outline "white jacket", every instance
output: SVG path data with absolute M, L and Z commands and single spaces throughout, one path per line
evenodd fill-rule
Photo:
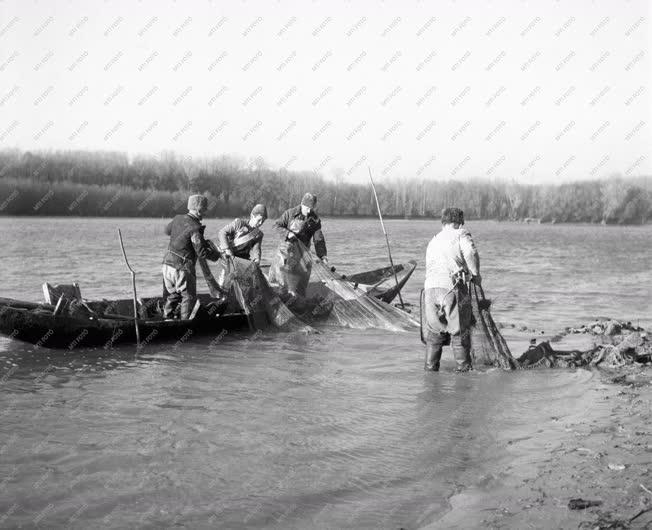
M 443 229 L 435 235 L 428 245 L 426 253 L 426 274 L 424 288 L 435 288 L 452 289 L 453 285 L 452 276 L 460 270 L 475 276 L 480 274 L 480 265 L 478 253 L 470 233 L 463 227 L 456 229 L 451 225 L 444 225 Z

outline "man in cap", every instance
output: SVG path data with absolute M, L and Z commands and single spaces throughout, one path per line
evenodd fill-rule
M 233 221 L 222 228 L 218 233 L 217 239 L 219 247 L 223 254 L 251 260 L 259 265 L 261 258 L 261 245 L 264 235 L 260 228 L 267 218 L 267 210 L 264 204 L 257 204 L 251 211 L 249 219 L 237 218 Z
M 188 213 L 175 216 L 165 228 L 165 234 L 171 237 L 163 262 L 162 270 L 165 289 L 168 293 L 164 309 L 164 318 L 172 318 L 180 304 L 180 319 L 189 319 L 196 301 L 196 280 L 195 265 L 198 257 L 211 257 L 208 244 L 204 238 L 205 226 L 201 223 L 202 217 L 206 210 L 208 203 L 207 198 L 201 195 L 191 195 L 188 200 Z
M 471 369 L 471 339 L 472 313 L 471 300 L 466 282 L 469 279 L 479 284 L 481 281 L 479 256 L 470 233 L 464 227 L 464 212 L 458 208 L 445 208 L 442 213 L 442 230 L 434 236 L 428 245 L 426 255 L 426 275 L 424 289 L 425 336 L 426 340 L 425 370 L 438 371 L 442 352 L 443 345 L 450 344 L 457 364 L 456 371 L 467 371 Z
M 300 205 L 286 210 L 274 224 L 281 238 L 277 260 L 277 266 L 272 266 L 270 273 L 270 281 L 278 283 L 286 288 L 290 294 L 304 296 L 313 264 L 303 253 L 303 248 L 299 242 L 309 251 L 312 239 L 317 257 L 326 264 L 328 263 L 326 244 L 321 225 L 321 221 L 316 212 L 317 197 L 311 193 L 305 193 Z

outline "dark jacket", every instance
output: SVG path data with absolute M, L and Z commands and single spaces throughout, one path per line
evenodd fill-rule
M 310 249 L 310 241 L 313 240 L 316 254 L 321 259 L 327 255 L 327 251 L 324 236 L 321 229 L 321 221 L 317 215 L 311 211 L 307 217 L 301 213 L 301 207 L 298 206 L 285 211 L 275 223 L 275 226 L 282 240 L 287 242 L 287 237 L 290 231 L 295 232 L 299 240 Z
M 196 261 L 198 257 L 206 257 L 206 253 L 207 245 L 203 235 L 205 226 L 201 224 L 200 220 L 189 214 L 175 216 L 171 222 L 165 227 L 165 233 L 170 236 L 170 240 L 167 251 L 164 258 L 163 263 L 171 266 L 179 270 L 183 270 L 194 273 Z
M 249 225 L 248 220 L 237 218 L 222 228 L 218 233 L 218 245 L 221 250 L 232 249 L 234 256 L 246 259 L 251 259 L 260 262 L 261 256 L 261 244 L 263 237 L 263 232 L 257 228 L 253 228 Z M 251 240 L 242 245 L 238 245 L 238 240 L 245 237 L 251 233 Z

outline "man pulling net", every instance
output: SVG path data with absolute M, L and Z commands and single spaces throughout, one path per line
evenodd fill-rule
M 480 259 L 470 232 L 464 228 L 464 212 L 458 208 L 445 208 L 441 214 L 442 229 L 428 244 L 426 255 L 426 276 L 421 301 L 422 340 L 426 345 L 424 369 L 428 371 L 438 371 L 444 345 L 450 345 L 457 364 L 456 372 L 464 372 L 472 369 L 472 360 L 477 364 L 493 365 L 512 370 L 515 364 L 508 347 L 493 320 L 489 311 L 490 303 L 485 297 L 481 286 Z
M 243 218 L 237 218 L 219 230 L 217 239 L 220 251 L 225 255 L 231 257 L 236 257 L 254 261 L 255 263 L 259 264 L 261 260 L 261 246 L 264 235 L 260 228 L 267 218 L 267 210 L 265 205 L 261 204 L 257 204 L 251 211 L 249 219 Z
M 165 234 L 169 236 L 169 243 L 163 260 L 162 271 L 165 298 L 164 317 L 169 320 L 177 316 L 181 319 L 189 319 L 197 299 L 195 265 L 198 259 L 204 264 L 206 258 L 215 261 L 218 256 L 214 249 L 204 237 L 205 226 L 201 222 L 203 215 L 206 211 L 208 202 L 205 196 L 199 195 L 191 195 L 188 200 L 188 213 L 176 216 L 165 226 Z
M 267 210 L 264 204 L 257 204 L 251 211 L 249 218 L 238 218 L 220 229 L 217 236 L 218 250 L 220 257 L 215 270 L 214 280 L 209 277 L 207 281 L 211 283 L 214 289 L 221 290 L 225 296 L 231 289 L 232 272 L 234 265 L 234 257 L 249 260 L 259 266 L 262 252 L 261 248 L 264 235 L 260 228 L 267 218 Z
M 379 328 L 394 330 L 410 330 L 417 324 L 409 315 L 388 304 L 369 296 L 361 289 L 338 277 L 329 269 L 325 239 L 316 209 L 317 197 L 311 193 L 305 193 L 300 205 L 284 212 L 275 224 L 281 240 L 269 272 L 270 283 L 294 313 L 306 322 L 346 326 L 360 329 Z M 314 244 L 316 259 L 310 251 L 311 240 Z
M 276 288 L 293 312 L 302 320 L 308 323 L 342 326 L 360 329 L 378 328 L 393 331 L 413 331 L 418 324 L 409 314 L 368 294 L 365 291 L 333 273 L 323 261 L 314 257 L 308 248 L 300 241 L 295 241 L 294 260 L 291 270 L 283 260 L 285 255 L 279 253 L 276 258 L 277 274 L 291 276 L 279 278 Z M 294 280 L 292 276 L 296 270 L 303 272 L 310 271 L 310 276 L 305 278 L 305 286 L 302 297 L 296 293 L 291 296 L 284 286 L 293 284 Z
M 306 193 L 303 197 L 300 205 L 285 211 L 274 224 L 280 236 L 280 240 L 276 255 L 270 269 L 269 278 L 270 283 L 291 296 L 304 297 L 312 269 L 312 259 L 306 259 L 305 251 L 310 248 L 311 241 L 313 241 L 317 256 L 324 264 L 328 263 L 327 253 L 325 240 L 322 232 L 321 221 L 316 212 L 317 197 L 311 193 Z
M 463 212 L 458 208 L 445 208 L 441 214 L 442 230 L 434 236 L 428 245 L 426 255 L 426 277 L 424 285 L 423 305 L 426 327 L 425 331 L 426 351 L 424 370 L 438 372 L 443 348 L 447 344 L 451 345 L 457 365 L 456 371 L 467 371 L 471 369 L 471 339 L 472 311 L 471 300 L 466 282 L 467 277 L 479 284 L 481 280 L 479 256 L 470 233 L 463 227 L 464 221 Z

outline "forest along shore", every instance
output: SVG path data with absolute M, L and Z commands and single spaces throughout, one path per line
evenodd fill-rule
M 167 217 L 184 211 L 188 193 L 204 193 L 209 199 L 208 217 L 230 217 L 248 214 L 255 203 L 265 203 L 272 217 L 299 203 L 304 191 L 317 194 L 320 216 L 376 217 L 376 207 L 367 182 L 353 182 L 351 174 L 336 169 L 329 178 L 311 171 L 271 169 L 261 157 L 250 160 L 228 156 L 201 159 L 180 157 L 168 151 L 158 156 L 129 157 L 126 153 L 73 151 L 59 152 L 25 152 L 15 149 L 0 150 L 0 215 Z M 652 220 L 652 179 L 646 176 L 597 180 L 585 180 L 559 185 L 536 185 L 478 178 L 465 181 L 442 180 L 434 173 L 410 178 L 394 179 L 380 178 L 377 186 L 380 204 L 384 216 L 399 218 L 438 218 L 442 209 L 453 204 L 462 205 L 467 219 L 522 220 L 528 222 L 581 222 L 615 224 L 643 224 Z

